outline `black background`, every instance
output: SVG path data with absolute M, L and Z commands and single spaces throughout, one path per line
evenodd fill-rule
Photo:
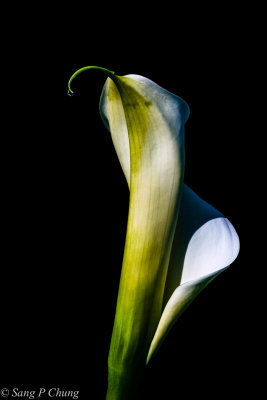
M 13 33 L 3 64 L 5 76 L 2 83 L 7 86 L 4 114 L 8 120 L 2 140 L 3 254 L 1 293 L 1 313 L 2 325 L 0 382 L 4 388 L 15 386 L 25 390 L 37 387 L 57 387 L 80 391 L 82 398 L 104 399 L 107 379 L 107 359 L 118 288 L 128 210 L 128 190 L 108 133 L 103 125 L 98 112 L 98 101 L 106 77 L 99 71 L 87 71 L 73 82 L 74 97 L 67 97 L 67 80 L 77 69 L 86 65 L 99 65 L 114 71 L 119 75 L 134 73 L 145 76 L 186 100 L 192 112 L 186 126 L 186 161 L 185 182 L 202 197 L 218 209 L 232 222 L 240 237 L 241 251 L 233 265 L 207 287 L 175 325 L 161 349 L 148 367 L 138 395 L 139 399 L 180 399 L 198 396 L 209 399 L 234 395 L 238 398 L 257 389 L 261 382 L 256 361 L 258 354 L 257 346 L 260 324 L 253 302 L 258 301 L 254 290 L 252 296 L 252 259 L 247 252 L 249 242 L 246 233 L 250 216 L 247 211 L 251 201 L 251 174 L 250 137 L 253 109 L 250 92 L 251 58 L 255 57 L 253 44 L 252 27 L 248 22 L 249 10 L 218 6 L 161 7 L 155 5 L 147 10 L 141 5 L 101 4 L 87 7 L 78 4 L 75 9 L 42 8 L 25 10 L 29 17 L 21 24 L 20 10 L 16 10 L 16 19 L 9 15 L 9 31 Z

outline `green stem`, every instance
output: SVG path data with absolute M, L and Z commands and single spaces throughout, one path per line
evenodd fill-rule
M 108 388 L 105 400 L 133 400 L 137 398 L 137 392 L 142 379 L 142 376 L 144 371 L 144 367 L 137 367 L 133 368 L 133 366 L 129 365 L 128 368 L 123 371 L 117 370 L 109 367 L 108 380 Z
M 69 80 L 68 85 L 68 94 L 73 95 L 74 92 L 72 91 L 71 87 L 71 83 L 74 79 L 77 76 L 84 71 L 91 69 L 100 70 L 103 72 L 115 82 L 116 81 L 116 77 L 115 72 L 108 70 L 108 69 L 96 66 L 88 66 L 81 68 L 74 73 Z

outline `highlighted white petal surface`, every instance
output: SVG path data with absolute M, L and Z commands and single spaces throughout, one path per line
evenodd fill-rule
M 181 284 L 198 279 L 218 271 L 230 265 L 237 256 L 239 247 L 237 235 L 231 223 L 225 218 L 217 218 L 207 222 L 196 231 L 190 241 L 187 250 L 184 263 L 181 281 Z

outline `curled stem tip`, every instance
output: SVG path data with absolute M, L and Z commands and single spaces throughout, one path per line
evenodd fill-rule
M 81 68 L 74 73 L 69 80 L 68 85 L 68 95 L 71 96 L 75 93 L 73 91 L 71 88 L 71 83 L 74 79 L 77 76 L 82 72 L 86 70 L 93 69 L 101 70 L 103 72 L 109 77 L 113 80 L 115 80 L 116 77 L 115 72 L 108 70 L 108 69 L 96 66 L 88 66 Z

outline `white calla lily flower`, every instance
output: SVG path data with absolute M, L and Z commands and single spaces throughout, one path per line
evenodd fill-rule
M 208 283 L 234 261 L 239 251 L 239 242 L 238 237 L 231 223 L 219 212 L 201 199 L 183 183 L 184 169 L 184 127 L 189 115 L 189 108 L 186 102 L 148 79 L 137 75 L 129 75 L 120 77 L 109 71 L 98 67 L 85 67 L 74 74 L 69 82 L 69 91 L 72 79 L 85 69 L 101 69 L 109 76 L 103 89 L 100 101 L 100 111 L 103 122 L 111 134 L 114 146 L 130 189 L 130 198 L 127 231 L 119 291 L 109 357 L 109 381 L 106 399 L 125 400 L 136 384 L 145 365 L 158 349 L 171 327 L 184 310 Z
M 148 362 L 166 336 L 169 330 L 185 309 L 194 299 L 214 278 L 234 261 L 239 251 L 239 238 L 232 224 L 217 210 L 199 197 L 187 186 L 183 185 L 181 207 L 174 236 L 165 289 L 165 300 L 166 304 L 150 347 L 147 358 Z M 124 174 L 129 186 L 130 178 L 130 153 L 127 126 L 124 115 L 122 102 L 118 99 L 114 102 L 110 102 L 107 92 L 116 89 L 112 82 L 108 80 L 102 92 L 100 103 L 100 114 L 105 125 L 111 133 L 115 149 L 121 164 Z M 153 82 L 143 77 L 136 75 L 128 75 L 133 79 L 143 82 L 148 88 L 155 86 L 166 95 L 166 90 L 159 87 Z M 156 100 L 159 105 L 160 100 L 156 96 Z

